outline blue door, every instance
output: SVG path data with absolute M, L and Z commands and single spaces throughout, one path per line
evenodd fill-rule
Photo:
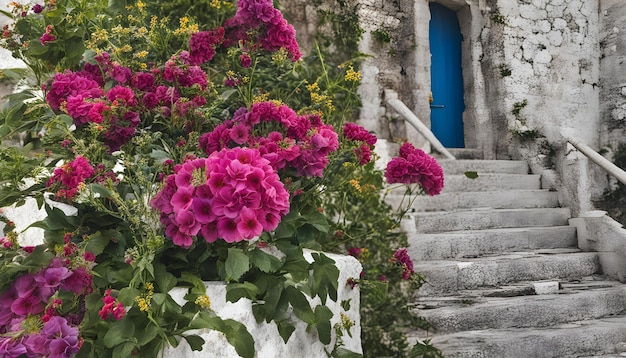
M 431 18 L 429 28 L 430 47 L 431 53 L 431 90 L 432 94 L 431 111 L 431 130 L 444 146 L 450 148 L 464 148 L 464 143 L 462 113 L 465 109 L 463 87 L 461 56 L 461 47 L 462 37 L 458 20 L 455 12 L 437 3 L 430 3 Z

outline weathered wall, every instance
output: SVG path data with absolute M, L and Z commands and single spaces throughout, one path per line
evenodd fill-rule
M 600 95 L 601 99 L 600 108 L 600 146 L 616 150 L 619 143 L 626 143 L 626 50 L 626 3 L 622 0 L 600 0 L 600 64 L 601 68 L 600 83 Z

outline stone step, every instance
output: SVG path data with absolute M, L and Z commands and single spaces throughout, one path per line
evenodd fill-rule
M 492 191 L 515 190 L 536 190 L 541 189 L 541 176 L 532 174 L 483 174 L 474 179 L 471 179 L 464 175 L 444 175 L 444 187 L 441 193 L 460 192 L 481 192 Z
M 528 290 L 519 290 L 519 296 L 505 297 L 484 296 L 483 292 L 477 293 L 476 291 L 462 292 L 453 297 L 427 297 L 418 301 L 418 314 L 434 326 L 437 334 L 473 330 L 531 327 L 547 327 L 562 323 L 600 318 L 623 313 L 626 309 L 626 285 L 613 281 L 600 281 L 589 285 L 585 282 L 565 284 L 555 293 L 537 295 L 532 285 L 527 285 Z M 493 295 L 504 290 L 489 293 Z M 559 282 L 553 282 L 557 288 Z
M 417 261 L 432 260 L 440 260 L 460 258 L 469 258 L 487 255 L 499 254 L 507 252 L 524 251 L 539 249 L 566 248 L 574 248 L 577 244 L 576 228 L 572 226 L 556 226 L 552 227 L 539 227 L 513 228 L 467 231 L 445 233 L 425 234 L 420 233 L 409 234 L 409 245 L 408 250 L 410 257 Z
M 451 295 L 463 290 L 485 287 L 493 287 L 521 281 L 558 280 L 572 280 L 592 275 L 600 272 L 598 253 L 580 252 L 574 249 L 546 249 L 534 252 L 520 252 L 494 256 L 471 259 L 414 262 L 414 270 L 424 275 L 428 282 L 419 290 L 419 294 L 424 296 L 433 295 Z
M 412 207 L 417 211 L 447 211 L 472 208 L 553 208 L 559 206 L 558 193 L 547 190 L 508 190 L 506 191 L 459 192 L 444 192 L 436 196 L 420 195 L 416 197 L 412 198 Z M 386 199 L 389 204 L 396 208 L 406 204 L 410 199 L 405 197 L 403 205 L 403 196 L 399 195 L 388 195 Z
M 433 336 L 431 342 L 434 346 L 440 349 L 446 358 L 525 358 L 529 357 L 544 358 L 554 358 L 596 356 L 606 356 L 617 352 L 626 340 L 626 316 L 620 315 L 614 317 L 584 321 L 578 321 L 545 328 L 514 328 L 499 330 L 476 330 Z
M 416 213 L 412 214 L 415 219 L 415 224 L 416 232 L 426 233 L 445 232 L 465 230 L 478 230 L 500 228 L 529 227 L 554 226 L 566 226 L 570 217 L 570 211 L 566 208 L 533 208 L 531 209 L 485 209 L 457 211 Z
M 453 160 L 443 159 L 438 161 L 447 177 L 448 175 L 463 174 L 469 171 L 477 172 L 480 177 L 481 174 L 492 173 L 525 174 L 529 174 L 529 168 L 527 162 L 523 161 L 501 160 L 475 160 L 467 159 Z
M 446 148 L 457 160 L 468 159 L 475 160 L 479 160 L 484 158 L 483 151 L 482 149 L 460 148 Z M 438 157 L 436 153 L 434 157 Z

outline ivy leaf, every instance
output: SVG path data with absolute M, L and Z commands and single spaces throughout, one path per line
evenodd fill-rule
M 259 249 L 254 249 L 249 252 L 248 255 L 252 264 L 257 267 L 263 272 L 268 273 L 272 273 L 277 271 L 282 265 L 283 261 L 273 255 L 267 253 Z
M 363 356 L 364 355 L 349 350 L 342 347 L 340 347 L 333 351 L 331 355 L 332 358 L 362 358 Z
M 295 325 L 290 320 L 286 319 L 278 321 L 275 321 L 279 332 L 279 334 L 285 343 L 287 343 L 290 337 L 293 333 L 295 330 Z
M 135 331 L 135 327 L 132 321 L 128 319 L 123 319 L 121 320 L 112 322 L 109 329 L 103 338 L 104 345 L 108 348 L 112 348 L 117 346 L 129 340 L 130 336 L 132 338 Z
M 330 320 L 333 315 L 332 311 L 326 306 L 322 305 L 318 305 L 315 310 L 315 327 L 317 331 L 320 342 L 324 344 L 330 344 L 331 340 L 331 325 Z
M 475 171 L 467 171 L 463 174 L 468 178 L 470 179 L 474 179 L 478 178 L 478 173 Z
M 202 311 L 198 315 L 190 324 L 190 329 L 205 328 L 212 329 L 223 333 L 228 341 L 235 349 L 238 354 L 244 358 L 253 358 L 255 354 L 254 343 L 254 339 L 243 324 L 237 321 L 230 319 L 224 320 L 211 312 Z
M 250 264 L 248 256 L 244 254 L 242 249 L 236 248 L 228 248 L 228 256 L 225 262 L 225 281 L 237 281 L 249 270 Z
M 313 276 L 311 291 L 313 298 L 316 294 L 320 297 L 322 304 L 326 304 L 327 297 L 330 297 L 333 301 L 337 301 L 337 295 L 339 271 L 335 264 L 335 261 L 323 254 L 319 253 L 313 253 L 312 256 L 314 260 L 312 264 Z
M 230 302 L 237 302 L 241 298 L 248 298 L 252 300 L 255 298 L 258 293 L 258 289 L 256 285 L 250 282 L 246 282 L 244 283 L 231 283 L 227 285 L 226 290 L 226 300 Z
M 197 335 L 186 335 L 182 337 L 187 341 L 187 342 L 193 351 L 201 351 L 205 341 L 203 338 Z
M 292 305 L 294 314 L 300 319 L 306 323 L 310 325 L 315 323 L 315 318 L 313 310 L 312 310 L 308 301 L 303 293 L 297 288 L 293 286 L 287 286 L 283 292 L 283 296 L 285 294 L 288 300 Z
M 110 241 L 110 237 L 115 236 L 108 234 L 104 235 L 99 231 L 88 237 L 87 242 L 85 247 L 85 251 L 88 251 L 92 253 L 97 256 L 102 253 Z

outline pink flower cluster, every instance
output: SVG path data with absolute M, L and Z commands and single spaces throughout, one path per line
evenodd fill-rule
M 201 31 L 193 34 L 190 39 L 189 44 L 190 51 L 189 52 L 189 60 L 191 64 L 198 65 L 212 60 L 215 54 L 215 47 L 223 43 L 225 32 L 223 27 L 218 28 L 218 29 L 210 31 Z
M 405 184 L 418 183 L 422 186 L 427 194 L 433 196 L 439 194 L 443 188 L 444 184 L 443 170 L 434 158 L 406 141 L 400 148 L 398 157 L 394 157 L 388 164 L 385 171 L 385 177 L 389 183 L 401 183 Z
M 397 264 L 401 266 L 403 271 L 402 276 L 403 280 L 408 280 L 414 272 L 413 264 L 411 259 L 406 248 L 400 248 L 394 253 L 390 261 Z
M 80 349 L 81 342 L 79 338 L 78 326 L 82 320 L 84 312 L 61 315 L 60 312 L 63 301 L 57 298 L 57 292 L 62 291 L 70 292 L 79 298 L 91 292 L 92 278 L 86 267 L 88 261 L 74 259 L 76 252 L 69 247 L 74 244 L 68 243 L 63 249 L 68 254 L 63 258 L 57 257 L 45 268 L 34 274 L 28 273 L 18 277 L 8 289 L 0 295 L 0 357 L 16 357 L 24 355 L 31 357 L 39 356 L 52 357 L 70 357 Z M 37 324 L 33 325 L 33 320 L 41 321 L 42 327 Z M 77 266 L 73 265 L 71 261 L 83 263 Z M 35 331 L 32 327 L 38 327 Z
M 95 123 L 102 131 L 102 139 L 111 151 L 115 151 L 132 138 L 141 122 L 141 116 L 148 118 L 158 114 L 164 117 L 183 116 L 206 104 L 206 98 L 198 94 L 188 97 L 181 96 L 181 91 L 194 89 L 190 92 L 202 93 L 208 86 L 207 74 L 198 66 L 193 64 L 195 56 L 206 56 L 202 54 L 191 54 L 185 51 L 166 62 L 162 68 L 154 68 L 147 72 L 134 72 L 128 68 L 112 62 L 108 54 L 104 53 L 96 56 L 97 64 L 86 63 L 82 71 L 75 72 L 69 71 L 56 74 L 49 85 L 43 88 L 47 90 L 46 100 L 53 110 L 62 110 L 72 117 L 75 125 L 81 127 Z
M 165 181 L 165 186 L 149 204 L 161 212 L 160 221 L 165 227 L 166 235 L 171 238 L 176 245 L 187 248 L 192 245 L 194 236 L 199 234 L 208 242 L 214 242 L 219 238 L 229 243 L 252 239 L 263 232 L 275 230 L 283 216 L 289 212 L 289 195 L 276 172 L 256 149 L 234 148 L 215 152 L 207 158 L 194 159 L 177 166 L 174 173 L 168 176 Z
M 98 312 L 99 316 L 102 320 L 106 320 L 111 316 L 113 316 L 115 320 L 120 320 L 125 316 L 126 312 L 125 308 L 122 302 L 118 301 L 116 298 L 111 296 L 111 289 L 107 289 L 103 298 L 103 302 L 104 304 L 101 310 Z
M 362 142 L 360 146 L 354 150 L 354 152 L 361 165 L 367 164 L 371 159 L 371 149 L 376 144 L 377 138 L 374 134 L 370 133 L 363 127 L 354 123 L 349 122 L 344 125 L 343 132 L 345 138 L 351 141 L 355 141 Z
M 267 159 L 276 172 L 286 167 L 295 169 L 298 176 L 316 176 L 321 177 L 324 169 L 328 163 L 328 155 L 339 147 L 338 135 L 331 126 L 323 124 L 319 116 L 313 115 L 304 116 L 298 115 L 286 105 L 278 105 L 273 102 L 257 102 L 252 105 L 250 109 L 242 108 L 236 111 L 232 119 L 219 125 L 211 132 L 203 134 L 200 138 L 200 147 L 208 154 L 226 148 L 244 145 L 258 150 L 263 158 Z
M 238 9 L 234 17 L 229 19 L 224 23 L 227 33 L 225 45 L 236 44 L 243 40 L 244 45 L 254 41 L 259 43 L 262 48 L 270 52 L 275 52 L 283 47 L 291 56 L 292 61 L 296 61 L 301 58 L 301 53 L 295 37 L 295 29 L 283 18 L 282 14 L 278 9 L 274 8 L 272 0 L 240 0 L 238 3 Z M 257 34 L 254 38 L 250 34 Z
M 47 187 L 59 188 L 56 192 L 56 198 L 63 199 L 71 201 L 76 194 L 80 186 L 84 184 L 85 180 L 91 177 L 94 173 L 94 168 L 90 165 L 88 160 L 81 156 L 77 156 L 74 160 L 55 169 L 52 175 L 46 184 Z

